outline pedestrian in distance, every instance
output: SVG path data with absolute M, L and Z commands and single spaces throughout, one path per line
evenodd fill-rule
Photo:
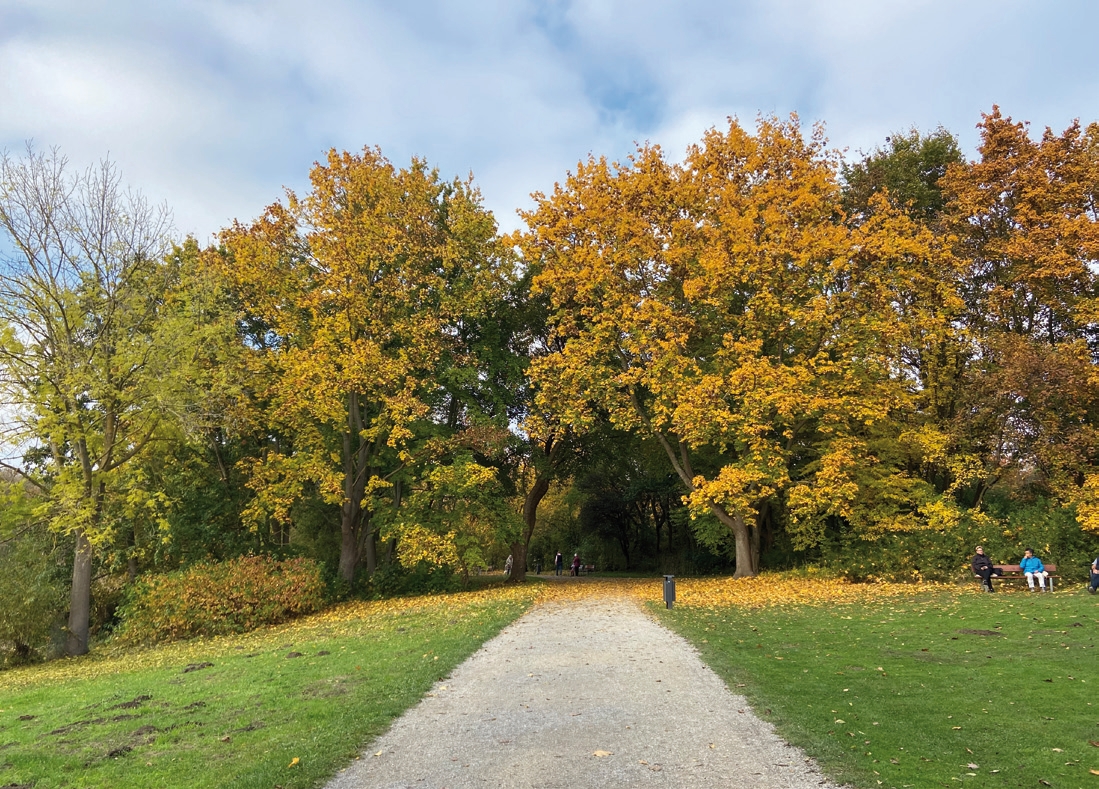
M 971 563 L 973 572 L 982 579 L 982 586 L 986 591 L 990 593 L 994 592 L 991 579 L 993 575 L 1002 576 L 1002 570 L 995 567 L 985 554 L 982 546 L 975 547 L 975 555 Z
M 1045 581 L 1048 576 L 1043 564 L 1039 558 L 1035 556 L 1032 550 L 1028 548 L 1025 551 L 1023 559 L 1020 562 L 1020 568 L 1027 580 L 1029 588 L 1031 592 L 1035 591 L 1035 578 L 1037 578 L 1039 586 L 1042 592 L 1048 591 Z
M 1092 563 L 1090 569 L 1090 578 L 1089 593 L 1094 594 L 1099 586 L 1099 556 Z
M 578 554 L 574 554 L 571 567 L 573 576 L 578 576 L 580 571 L 581 564 L 580 559 Z
M 512 571 L 513 565 L 513 556 L 509 554 L 505 563 L 504 572 L 505 576 L 510 576 Z
M 562 555 L 560 551 L 557 551 L 555 559 L 555 575 L 558 576 L 562 575 L 563 569 L 563 559 Z

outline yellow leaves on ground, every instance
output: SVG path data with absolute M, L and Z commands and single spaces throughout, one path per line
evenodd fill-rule
M 626 597 L 645 604 L 662 600 L 662 578 L 571 578 L 516 585 L 506 585 L 455 594 L 343 603 L 291 623 L 236 636 L 203 638 L 147 649 L 124 649 L 107 645 L 86 657 L 0 672 L 0 692 L 35 685 L 90 678 L 133 671 L 175 667 L 248 651 L 276 650 L 288 642 L 308 642 L 392 627 L 393 616 L 444 609 L 453 622 L 476 614 L 484 604 L 566 603 L 580 599 Z M 751 579 L 733 579 L 726 577 L 677 579 L 677 606 L 700 608 L 795 606 L 818 606 L 862 602 L 893 597 L 911 596 L 926 590 L 929 585 L 887 584 L 856 584 L 838 579 L 824 579 L 766 572 Z
M 878 583 L 874 584 L 856 584 L 840 579 L 815 579 L 783 574 L 771 574 L 763 573 L 755 578 L 735 579 L 723 578 L 685 579 L 677 583 L 677 605 L 695 607 L 718 608 L 733 606 L 752 608 L 779 606 L 798 606 L 831 605 L 870 601 L 894 597 L 911 596 L 927 590 L 928 585 Z
M 521 587 L 504 587 L 447 595 L 403 598 L 379 601 L 356 601 L 335 605 L 322 612 L 282 625 L 266 628 L 242 635 L 195 639 L 146 649 L 123 647 L 108 643 L 82 658 L 53 661 L 44 665 L 13 669 L 0 673 L 0 692 L 38 685 L 138 671 L 180 667 L 191 663 L 238 655 L 242 652 L 259 652 L 279 649 L 288 642 L 301 643 L 391 628 L 393 617 L 403 614 L 445 609 L 449 620 L 457 621 L 477 614 L 480 607 L 491 602 L 527 605 L 537 597 L 537 587 L 529 585 Z
M 677 606 L 699 608 L 801 606 L 830 605 L 872 601 L 889 598 L 910 596 L 927 591 L 931 584 L 855 584 L 842 579 L 813 578 L 782 573 L 764 573 L 754 578 L 735 579 L 727 577 L 676 579 Z M 662 578 L 599 579 L 583 579 L 558 582 L 546 582 L 538 591 L 537 602 L 566 602 L 577 599 L 597 597 L 628 597 L 641 602 L 658 602 L 662 600 Z M 939 591 L 954 587 L 934 586 Z

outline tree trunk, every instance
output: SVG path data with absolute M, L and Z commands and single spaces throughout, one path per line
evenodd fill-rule
M 521 542 L 512 543 L 512 551 L 513 565 L 510 580 L 517 583 L 525 580 L 527 569 L 527 555 L 529 546 L 537 521 L 537 509 L 541 501 L 548 492 L 550 485 L 550 477 L 539 475 L 525 497 L 523 510 L 524 528 Z
M 355 519 L 352 515 L 352 510 L 357 508 L 352 507 L 350 503 L 345 501 L 341 509 L 341 544 L 339 560 L 339 577 L 350 584 L 354 582 L 355 573 L 359 562 L 359 554 L 358 537 Z
M 758 573 L 753 562 L 752 545 L 750 531 L 742 516 L 736 513 L 730 514 L 722 507 L 716 504 L 711 504 L 711 510 L 720 521 L 732 530 L 735 539 L 736 567 L 733 578 L 753 577 Z
M 718 504 L 711 503 L 710 508 L 717 518 L 732 531 L 735 539 L 736 567 L 733 578 L 753 577 L 757 574 L 756 565 L 753 559 L 752 544 L 750 531 L 742 516 L 735 512 L 731 514 Z M 665 451 L 674 469 L 688 490 L 692 492 L 696 490 L 694 483 L 694 473 L 691 467 L 688 446 L 681 440 L 678 445 L 678 453 L 666 436 L 658 431 L 652 431 Z M 647 416 L 641 408 L 635 396 L 634 404 L 646 425 L 651 426 Z
M 511 551 L 512 567 L 510 575 L 508 580 L 515 583 L 524 582 L 526 574 L 527 545 L 522 540 L 511 543 L 510 547 Z
M 752 566 L 754 571 L 758 573 L 760 565 L 760 559 L 763 542 L 763 533 L 769 519 L 769 511 L 770 505 L 769 500 L 764 499 L 760 506 L 759 506 L 755 523 L 751 531 L 752 553 Z
M 378 563 L 377 558 L 377 534 L 374 528 L 372 521 L 368 521 L 363 527 L 366 531 L 366 537 L 364 547 L 366 570 L 369 578 L 373 576 L 377 568 Z
M 66 653 L 70 656 L 82 655 L 88 652 L 90 621 L 92 547 L 83 530 L 76 530 L 76 543 L 73 569 Z

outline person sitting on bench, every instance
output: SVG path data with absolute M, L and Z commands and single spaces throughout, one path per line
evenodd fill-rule
M 1040 559 L 1036 557 L 1031 549 L 1026 549 L 1023 559 L 1020 562 L 1020 569 L 1024 574 L 1027 580 L 1030 591 L 1034 591 L 1035 587 L 1034 581 L 1036 577 L 1042 592 L 1047 592 L 1045 581 L 1048 576 Z
M 992 574 L 1002 575 L 1002 570 L 995 567 L 985 554 L 982 546 L 975 547 L 975 555 L 971 564 L 974 573 L 982 579 L 982 586 L 990 593 L 994 591 L 991 581 Z

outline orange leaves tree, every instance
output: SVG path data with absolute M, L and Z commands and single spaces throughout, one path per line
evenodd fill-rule
M 1037 480 L 1062 500 L 1074 499 L 1099 462 L 1099 400 L 1095 393 L 1095 363 L 1099 340 L 1095 332 L 1097 284 L 1095 265 L 1099 255 L 1099 124 L 1083 128 L 1076 122 L 1058 136 L 1047 128 L 1040 140 L 1032 140 L 1025 124 L 1012 121 L 996 108 L 981 123 L 980 161 L 952 167 L 942 180 L 949 203 L 943 221 L 962 266 L 964 318 L 972 344 L 965 371 L 964 398 L 948 432 L 955 451 L 970 457 L 969 502 L 979 504 L 986 489 L 1009 478 Z
M 418 159 L 405 169 L 397 169 L 375 149 L 356 154 L 332 152 L 311 171 L 311 191 L 301 198 L 292 193 L 250 225 L 237 224 L 222 233 L 220 267 L 233 283 L 248 313 L 264 325 L 264 340 L 253 350 L 271 435 L 281 436 L 250 469 L 255 498 L 246 515 L 257 523 L 267 518 L 290 521 L 293 504 L 311 490 L 340 510 L 340 577 L 351 582 L 362 559 L 369 573 L 376 567 L 378 513 L 401 502 L 400 476 L 416 464 L 415 447 L 429 425 L 448 421 L 442 383 L 468 361 L 461 341 L 464 323 L 490 309 L 494 284 L 506 276 L 497 253 L 494 221 L 469 182 L 445 181 Z
M 929 235 L 883 201 L 871 220 L 852 230 L 841 213 L 836 156 L 826 150 L 819 129 L 806 139 L 795 119 L 762 119 L 753 135 L 733 121 L 726 131 L 711 130 L 678 166 L 666 161 L 658 147 L 642 146 L 624 165 L 591 158 L 524 216 L 530 229 L 520 241 L 524 257 L 537 271 L 533 286 L 550 300 L 554 352 L 534 360 L 531 367 L 541 405 L 580 431 L 602 418 L 622 429 L 642 431 L 659 442 L 685 489 L 699 538 L 713 545 L 734 541 L 738 577 L 757 573 L 761 524 L 765 518 L 781 519 L 797 548 L 815 543 L 829 515 L 862 522 L 885 517 L 869 492 L 886 487 L 896 473 L 878 449 L 889 414 L 906 405 L 908 386 L 894 371 L 903 329 L 897 294 L 910 288 L 912 264 L 931 255 Z

